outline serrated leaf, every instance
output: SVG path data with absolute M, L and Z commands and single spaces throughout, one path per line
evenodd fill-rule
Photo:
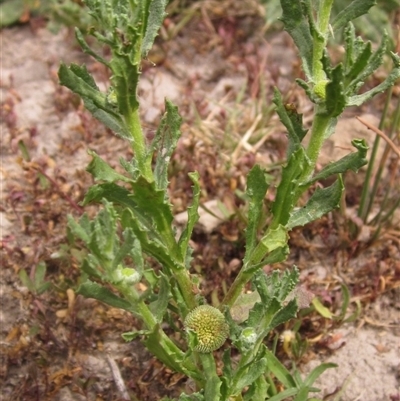
M 141 274 L 143 273 L 144 262 L 143 260 L 140 243 L 135 236 L 131 228 L 126 228 L 123 233 L 123 239 L 122 244 L 114 255 L 112 263 L 112 267 L 113 269 L 123 262 L 123 259 L 129 255 L 133 260 L 135 269 Z
M 264 375 L 260 375 L 252 384 L 249 389 L 245 394 L 243 398 L 244 401 L 265 401 L 267 392 L 269 385 L 266 381 Z
M 81 218 L 80 217 L 79 223 L 75 221 L 73 217 L 70 215 L 67 216 L 68 222 L 68 226 L 74 236 L 82 240 L 85 244 L 89 244 L 90 240 L 90 234 L 91 230 L 90 226 L 90 222 L 86 213 L 84 213 Z
M 292 299 L 289 303 L 277 312 L 274 316 L 265 333 L 265 335 L 267 334 L 276 327 L 281 324 L 287 322 L 293 318 L 296 317 L 297 311 L 298 313 L 298 308 L 296 299 Z
M 290 230 L 298 226 L 303 226 L 321 217 L 335 208 L 339 206 L 344 186 L 341 178 L 339 177 L 331 186 L 322 189 L 318 188 L 316 190 L 304 207 L 292 212 L 286 227 Z
M 342 113 L 346 106 L 346 99 L 344 85 L 343 67 L 342 64 L 338 64 L 333 70 L 332 68 L 331 81 L 326 86 L 326 97 L 325 101 L 326 109 L 326 114 L 331 117 L 334 118 L 338 116 Z
M 372 54 L 372 46 L 370 42 L 369 42 L 367 43 L 366 43 L 362 51 L 357 57 L 357 59 L 353 62 L 351 67 L 345 74 L 346 82 L 350 83 L 352 81 L 358 77 L 367 66 L 369 61 Z
M 253 383 L 262 375 L 263 375 L 268 365 L 268 362 L 266 358 L 262 358 L 258 360 L 253 362 L 252 363 L 246 372 L 241 375 L 239 379 L 236 379 L 236 383 L 234 387 L 233 387 L 231 391 L 232 395 L 239 394 L 242 390 L 244 388 L 251 385 Z
M 265 176 L 265 172 L 257 165 L 255 165 L 248 174 L 247 181 L 246 194 L 249 200 L 248 222 L 246 230 L 246 250 L 244 258 L 244 264 L 249 260 L 250 256 L 256 245 L 257 241 L 257 231 L 260 221 L 260 217 L 262 213 L 263 202 L 268 188 L 268 184 Z
M 280 93 L 278 89 L 274 87 L 274 96 L 273 101 L 276 106 L 276 110 L 281 121 L 284 125 L 288 131 L 289 143 L 288 154 L 289 156 L 299 147 L 301 142 L 307 133 L 308 130 L 303 127 L 302 118 L 303 115 L 298 113 L 296 109 L 283 104 L 282 98 Z
M 127 128 L 124 121 L 121 116 L 113 111 L 107 103 L 106 95 L 100 92 L 94 80 L 87 71 L 86 66 L 79 66 L 75 64 L 71 64 L 68 68 L 64 63 L 61 63 L 58 73 L 61 85 L 68 87 L 72 91 L 80 95 L 86 107 L 93 115 L 96 118 L 121 137 L 130 141 L 133 139 Z
M 146 29 L 142 44 L 142 49 L 141 51 L 142 57 L 146 57 L 153 44 L 156 37 L 166 15 L 165 11 L 168 1 L 166 0 L 152 0 L 150 3 Z
M 310 30 L 309 22 L 307 16 L 306 10 L 303 2 L 299 0 L 281 0 L 281 5 L 283 12 L 281 20 L 284 24 L 285 29 L 293 39 L 299 51 L 303 68 L 308 80 L 312 81 L 312 75 L 313 39 Z
M 93 298 L 109 305 L 116 308 L 120 308 L 132 312 L 133 310 L 133 305 L 129 302 L 119 297 L 109 290 L 101 285 L 97 283 L 90 280 L 87 280 L 79 286 L 76 292 L 88 298 Z
M 182 256 L 185 260 L 188 254 L 189 243 L 194 227 L 200 217 L 198 212 L 200 195 L 199 176 L 197 172 L 194 173 L 189 173 L 189 176 L 193 183 L 193 200 L 191 206 L 188 207 L 188 220 L 186 226 L 181 235 L 179 239 L 178 244 Z
M 151 350 L 151 353 L 155 356 L 164 364 L 173 370 L 182 373 L 186 374 L 188 373 L 183 366 L 183 356 L 181 351 L 177 348 L 171 348 L 163 339 L 161 335 L 160 328 L 159 324 L 156 324 L 153 329 L 153 330 L 149 332 L 147 338 L 143 342 L 147 349 Z
M 368 61 L 365 66 L 355 78 L 354 76 L 353 80 L 349 84 L 346 90 L 348 96 L 353 95 L 369 76 L 375 72 L 382 64 L 384 59 L 384 56 L 386 53 L 388 38 L 386 31 L 378 49 L 368 58 Z
M 383 82 L 374 88 L 360 95 L 356 95 L 349 98 L 347 102 L 347 106 L 359 106 L 361 105 L 376 95 L 386 90 L 390 87 L 393 86 L 400 77 L 400 57 L 396 54 L 391 52 L 391 56 L 394 64 L 394 68 L 393 69 Z
M 366 158 L 367 152 L 369 148 L 365 140 L 355 139 L 350 143 L 357 149 L 357 152 L 353 152 L 347 155 L 335 162 L 331 162 L 326 166 L 309 181 L 303 185 L 308 186 L 320 180 L 323 180 L 333 175 L 340 174 L 344 173 L 349 170 L 356 172 L 363 166 L 368 162 Z
M 119 54 L 114 53 L 110 63 L 111 68 L 113 72 L 112 81 L 116 96 L 119 111 L 121 114 L 129 119 L 132 114 L 138 110 L 139 106 L 139 102 L 137 94 L 137 90 L 140 74 L 139 67 L 140 61 L 133 59 L 132 55 L 128 53 L 124 53 L 129 49 L 123 49 L 126 51 Z M 137 126 L 133 126 L 132 129 L 135 130 L 141 129 Z M 132 140 L 132 139 L 129 135 L 125 138 Z M 132 44 L 131 47 L 131 51 L 134 52 Z
M 160 271 L 159 286 L 159 291 L 157 295 L 157 299 L 151 303 L 150 303 L 149 307 L 151 311 L 157 322 L 161 324 L 163 322 L 163 318 L 168 306 L 168 304 L 170 297 L 170 285 L 167 277 Z
M 94 59 L 108 67 L 110 67 L 110 66 L 109 62 L 91 49 L 86 42 L 82 33 L 79 28 L 75 28 L 75 36 L 84 53 L 88 54 L 94 58 Z
M 308 162 L 304 149 L 301 147 L 291 155 L 287 164 L 283 169 L 281 181 L 277 189 L 277 193 L 271 211 L 274 216 L 274 221 L 284 226 L 288 221 L 290 216 L 290 212 L 293 208 L 296 201 L 296 190 L 299 184 L 298 180 L 302 173 Z
M 113 182 L 118 181 L 131 182 L 130 179 L 116 172 L 112 167 L 93 151 L 88 150 L 88 155 L 92 156 L 92 160 L 86 169 L 94 178 L 96 182 L 100 180 L 107 182 Z
M 150 224 L 147 229 L 146 222 L 142 223 L 140 214 L 136 214 L 130 209 L 125 209 L 121 217 L 121 222 L 124 229 L 128 228 L 128 227 L 132 229 L 141 245 L 143 252 L 153 257 L 162 264 L 165 269 L 171 269 L 171 257 L 169 249 L 165 245 L 162 238 L 153 230 L 152 230 Z
M 178 108 L 169 101 L 165 99 L 165 106 L 166 112 L 162 118 L 151 146 L 152 150 L 150 157 L 152 156 L 152 152 L 157 151 L 156 161 L 154 171 L 157 189 L 164 190 L 167 188 L 168 182 L 168 168 L 172 154 L 176 147 L 177 142 L 181 135 L 180 128 L 182 121 L 182 119 L 178 112 Z
M 172 225 L 173 217 L 170 204 L 166 203 L 166 198 L 165 191 L 156 189 L 154 182 L 148 182 L 144 177 L 140 176 L 137 181 L 132 182 L 133 194 L 129 196 L 134 200 L 137 206 L 133 211 L 136 215 L 139 214 L 151 222 L 151 228 L 166 247 L 171 257 L 177 261 L 184 261 L 176 242 L 174 233 L 172 229 Z
M 340 29 L 345 27 L 349 22 L 367 13 L 368 13 L 369 9 L 376 4 L 376 0 L 353 0 L 350 4 L 338 13 L 333 20 L 331 24 L 334 32 Z

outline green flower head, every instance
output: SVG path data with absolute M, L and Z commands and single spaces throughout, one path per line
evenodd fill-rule
M 186 330 L 191 330 L 197 334 L 198 343 L 194 349 L 194 351 L 205 353 L 211 352 L 221 347 L 228 336 L 229 332 L 229 327 L 223 314 L 217 309 L 208 305 L 201 305 L 190 312 L 185 319 L 184 324 Z

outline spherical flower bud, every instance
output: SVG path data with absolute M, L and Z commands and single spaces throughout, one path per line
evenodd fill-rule
M 229 333 L 229 327 L 223 314 L 217 309 L 208 305 L 202 305 L 197 307 L 188 314 L 184 322 L 184 325 L 187 330 L 191 330 L 197 334 L 198 343 L 194 349 L 194 351 L 205 353 L 211 352 L 221 347 L 225 341 Z

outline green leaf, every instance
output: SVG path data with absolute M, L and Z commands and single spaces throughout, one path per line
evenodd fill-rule
M 282 122 L 288 131 L 289 143 L 288 153 L 289 157 L 299 147 L 301 142 L 307 133 L 308 130 L 303 127 L 302 119 L 303 115 L 298 113 L 296 109 L 291 107 L 291 105 L 284 105 L 282 99 L 281 95 L 278 89 L 274 87 L 274 96 L 273 101 L 276 106 L 276 110 L 281 122 Z
M 44 280 L 46 272 L 46 263 L 42 261 L 43 262 L 38 263 L 36 266 L 34 278 L 34 285 L 37 290 L 44 282 Z
M 286 227 L 290 230 L 298 226 L 303 226 L 311 222 L 316 220 L 339 206 L 344 188 L 343 182 L 340 176 L 335 182 L 335 183 L 325 189 L 317 188 L 305 206 L 292 212 L 288 223 Z
M 298 309 L 297 303 L 296 299 L 292 299 L 289 303 L 277 312 L 270 323 L 268 328 L 265 332 L 265 336 L 266 335 L 272 330 L 279 325 L 287 322 L 296 316 Z
M 328 319 L 332 319 L 333 318 L 333 314 L 329 311 L 329 309 L 322 305 L 322 304 L 317 297 L 314 297 L 312 301 L 312 303 L 318 313 L 323 317 Z
M 281 224 L 277 228 L 273 229 L 268 229 L 265 235 L 261 239 L 250 256 L 248 265 L 244 267 L 244 271 L 248 271 L 249 269 L 254 267 L 253 265 L 259 262 L 267 255 L 274 251 L 279 250 L 279 257 L 280 255 L 281 249 L 285 248 L 288 241 L 288 237 L 287 230 Z
M 155 258 L 158 262 L 162 264 L 165 269 L 170 269 L 172 261 L 169 249 L 165 245 L 160 235 L 151 228 L 151 223 L 142 223 L 141 219 L 142 217 L 139 213 L 135 214 L 131 209 L 125 209 L 121 217 L 121 222 L 124 228 L 131 228 L 141 245 L 143 252 Z
M 346 99 L 344 85 L 343 67 L 342 64 L 338 64 L 332 71 L 331 81 L 326 86 L 326 97 L 325 101 L 326 109 L 326 114 L 331 117 L 334 118 L 338 116 L 342 113 L 346 106 Z
M 330 368 L 335 368 L 339 366 L 333 363 L 323 363 L 312 370 L 305 380 L 303 385 L 309 387 L 313 385 L 313 384 L 324 371 Z
M 350 96 L 357 92 L 359 88 L 363 85 L 365 80 L 377 70 L 383 63 L 387 48 L 388 41 L 388 37 L 386 31 L 380 45 L 376 51 L 369 57 L 365 66 L 356 77 L 354 77 L 347 87 L 346 93 Z M 358 47 L 363 47 L 366 45 L 360 40 Z M 356 42 L 354 46 L 357 50 Z M 365 62 L 365 60 L 362 61 Z
M 203 396 L 202 392 L 197 392 L 189 395 L 185 394 L 182 393 L 179 397 L 178 401 L 205 401 L 204 394 Z M 166 400 L 164 401 L 169 401 L 170 400 Z M 163 401 L 165 400 L 161 400 Z M 171 401 L 173 401 L 172 399 Z
M 88 155 L 92 156 L 92 160 L 86 169 L 94 178 L 96 182 L 100 180 L 107 182 L 113 182 L 118 181 L 131 182 L 130 179 L 118 173 L 106 162 L 93 151 L 88 150 Z
M 75 28 L 75 36 L 84 53 L 88 54 L 94 58 L 94 59 L 108 67 L 110 67 L 110 66 L 109 62 L 91 49 L 90 48 L 86 42 L 82 33 L 79 28 Z
M 106 95 L 100 92 L 92 77 L 88 72 L 85 66 L 79 66 L 75 64 L 71 64 L 68 68 L 64 63 L 61 63 L 58 74 L 60 80 L 60 84 L 67 87 L 75 93 L 81 96 L 84 102 L 85 106 L 93 115 L 96 118 L 121 137 L 130 141 L 133 140 L 126 126 L 124 121 L 120 115 L 114 111 L 108 103 Z
M 361 105 L 376 95 L 386 90 L 390 87 L 393 86 L 400 77 L 400 56 L 392 52 L 390 54 L 392 58 L 394 65 L 393 69 L 383 82 L 374 88 L 360 95 L 356 95 L 349 98 L 347 102 L 347 106 L 359 106 Z
M 157 295 L 157 299 L 151 303 L 150 303 L 149 307 L 151 311 L 157 322 L 161 324 L 163 321 L 164 315 L 167 309 L 170 296 L 170 285 L 167 277 L 160 271 L 160 277 L 159 281 L 160 285 L 159 291 Z
M 133 310 L 133 305 L 129 302 L 119 297 L 109 290 L 98 283 L 87 280 L 78 287 L 77 292 L 85 297 L 89 298 L 93 298 L 109 305 L 116 308 L 120 308 L 132 312 Z
M 36 293 L 36 289 L 34 283 L 30 278 L 27 273 L 25 269 L 21 269 L 18 274 L 21 281 L 24 286 L 32 293 Z
M 217 374 L 215 362 L 212 353 L 198 353 L 198 356 L 203 366 L 203 371 L 205 384 L 204 391 L 204 396 L 205 400 L 210 401 L 221 401 L 220 393 L 221 381 Z
M 345 74 L 346 82 L 349 83 L 356 79 L 364 70 L 367 66 L 369 61 L 372 54 L 372 47 L 371 42 L 367 42 L 363 48 L 362 52 L 358 55 L 356 60 L 352 63 L 351 67 Z
M 143 341 L 147 349 L 155 356 L 164 364 L 175 371 L 186 374 L 188 373 L 183 366 L 183 362 L 182 355 L 175 349 L 170 348 L 166 342 L 162 338 L 159 324 L 156 324 L 153 330 L 148 334 L 147 338 Z
M 158 190 L 156 187 L 154 182 L 148 182 L 144 177 L 140 176 L 137 181 L 132 182 L 132 186 L 134 193 L 129 196 L 137 205 L 133 211 L 137 215 L 142 217 L 142 221 L 146 219 L 152 223 L 148 230 L 154 231 L 157 236 L 167 249 L 172 259 L 178 262 L 183 262 L 182 256 L 178 247 L 172 227 L 173 216 L 170 205 L 166 201 L 166 195 L 164 190 Z
M 366 158 L 367 152 L 369 148 L 365 140 L 355 139 L 351 143 L 357 150 L 357 152 L 353 152 L 347 155 L 335 162 L 331 162 L 326 166 L 309 181 L 303 185 L 307 187 L 316 182 L 320 180 L 323 180 L 333 175 L 340 174 L 344 173 L 349 170 L 356 172 L 363 166 L 368 162 Z
M 189 173 L 189 176 L 193 183 L 193 200 L 192 205 L 188 207 L 188 220 L 187 224 L 180 237 L 178 243 L 179 248 L 183 258 L 186 259 L 188 253 L 189 247 L 189 243 L 194 227 L 197 222 L 199 218 L 198 212 L 200 195 L 199 176 L 197 172 Z
M 166 190 L 168 183 L 168 168 L 171 158 L 171 156 L 176 147 L 179 138 L 181 134 L 180 129 L 182 119 L 178 112 L 178 108 L 169 101 L 165 99 L 165 106 L 166 112 L 162 118 L 151 146 L 153 152 L 157 151 L 156 161 L 154 171 L 157 189 L 162 190 Z M 152 152 L 150 152 L 150 157 L 152 156 Z
M 244 401 L 265 401 L 267 392 L 269 386 L 266 381 L 264 377 L 264 375 L 261 375 L 253 382 L 249 389 L 243 397 Z
M 286 166 L 283 168 L 281 181 L 277 189 L 277 193 L 271 210 L 274 217 L 274 221 L 284 226 L 286 225 L 290 217 L 290 213 L 293 208 L 295 203 L 297 200 L 296 190 L 298 189 L 299 179 L 304 169 L 309 162 L 305 153 L 304 149 L 301 147 L 293 153 L 292 153 Z
M 299 0 L 281 0 L 281 5 L 283 12 L 281 20 L 284 24 L 285 29 L 293 39 L 299 51 L 303 68 L 308 80 L 312 81 L 313 61 L 312 63 L 313 53 L 313 38 L 310 31 L 310 28 L 307 16 L 307 11 L 303 2 Z
M 149 12 L 145 34 L 143 40 L 141 53 L 142 57 L 146 57 L 154 42 L 154 41 L 166 15 L 165 11 L 168 1 L 166 0 L 152 0 L 150 3 Z
M 290 373 L 281 362 L 277 359 L 275 355 L 264 346 L 265 350 L 266 356 L 268 363 L 268 368 L 284 386 L 288 389 L 292 388 L 296 388 L 296 392 L 291 395 L 298 393 L 297 392 L 297 387 L 296 383 L 294 379 Z
M 112 268 L 114 269 L 118 267 L 123 261 L 126 256 L 131 256 L 133 260 L 135 269 L 142 275 L 143 274 L 144 262 L 140 243 L 135 236 L 131 228 L 126 228 L 123 233 L 123 239 L 122 244 L 114 255 L 112 262 Z
M 248 222 L 246 230 L 246 250 L 244 258 L 244 264 L 249 260 L 250 256 L 257 244 L 257 233 L 261 217 L 264 198 L 268 188 L 268 184 L 265 176 L 265 172 L 257 165 L 255 165 L 248 174 L 247 179 L 247 183 L 246 194 L 249 200 Z
M 239 394 L 245 386 L 250 386 L 254 382 L 262 375 L 263 375 L 268 365 L 267 358 L 262 358 L 258 360 L 253 362 L 252 362 L 250 366 L 241 374 L 239 378 L 234 378 L 235 382 L 234 386 L 231 390 L 231 394 L 234 395 Z
M 275 395 L 270 398 L 268 398 L 268 401 L 281 401 L 291 399 L 290 397 L 291 397 L 295 396 L 298 392 L 299 390 L 296 388 L 289 388 Z
M 350 4 L 338 13 L 333 20 L 331 24 L 334 32 L 340 29 L 345 27 L 349 22 L 367 13 L 368 13 L 369 9 L 376 4 L 376 0 L 353 0 Z
M 18 22 L 21 17 L 23 16 L 24 12 L 28 11 L 24 0 L 9 0 L 1 3 L 0 6 L 0 28 L 8 26 Z

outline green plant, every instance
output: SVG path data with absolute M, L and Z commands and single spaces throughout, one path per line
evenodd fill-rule
M 311 0 L 302 1 L 282 0 L 283 22 L 299 50 L 306 80 L 296 80 L 316 107 L 308 147 L 301 144 L 308 130 L 302 126 L 302 115 L 283 102 L 281 94 L 275 89 L 274 101 L 278 115 L 288 131 L 289 142 L 287 158 L 271 209 L 268 227 L 260 233 L 259 222 L 268 185 L 265 173 L 260 166 L 254 166 L 247 178 L 248 223 L 246 231 L 246 249 L 242 267 L 220 305 L 220 313 L 209 307 L 199 289 L 197 277 L 190 272 L 191 251 L 189 241 L 198 217 L 200 191 L 197 172 L 189 174 L 193 184 L 193 203 L 188 209 L 188 223 L 179 237 L 173 226 L 173 217 L 168 196 L 168 164 L 179 137 L 181 120 L 176 107 L 166 100 L 166 110 L 154 139 L 148 145 L 142 131 L 137 93 L 141 60 L 147 55 L 165 15 L 166 1 L 87 0 L 86 4 L 98 25 L 89 32 L 102 44 L 110 46 L 111 58 L 106 60 L 89 47 L 80 31 L 76 29 L 76 37 L 83 50 L 111 70 L 111 85 L 107 93 L 101 92 L 85 66 L 61 64 L 59 71 L 60 82 L 81 96 L 87 109 L 98 119 L 129 143 L 134 151 L 133 160 L 120 160 L 125 174 L 120 174 L 91 150 L 92 160 L 88 168 L 97 183 L 88 190 L 83 203 L 100 202 L 103 207 L 92 221 L 85 213 L 77 223 L 71 216 L 68 224 L 73 235 L 84 243 L 89 252 L 82 264 L 82 276 L 78 293 L 129 311 L 143 323 L 143 330 L 122 335 L 127 341 L 139 336 L 149 351 L 168 367 L 189 377 L 196 383 L 196 392 L 181 395 L 179 400 L 265 400 L 276 401 L 294 397 L 295 401 L 307 400 L 310 392 L 319 391 L 312 386 L 315 379 L 332 364 L 320 365 L 304 380 L 295 369 L 290 373 L 263 342 L 275 327 L 295 317 L 299 308 L 296 288 L 300 275 L 296 268 L 267 275 L 261 270 L 264 265 L 283 261 L 287 257 L 289 232 L 295 227 L 304 225 L 319 218 L 339 205 L 343 189 L 341 174 L 350 169 L 356 171 L 366 163 L 367 144 L 361 140 L 352 141 L 356 151 L 316 172 L 315 167 L 323 141 L 333 133 L 338 118 L 346 107 L 360 105 L 393 84 L 400 74 L 400 58 L 392 53 L 395 68 L 380 85 L 362 94 L 357 94 L 364 82 L 381 64 L 386 50 L 386 37 L 377 51 L 373 53 L 369 44 L 356 37 L 351 20 L 367 12 L 374 2 L 355 0 L 330 22 L 332 0 L 320 0 L 314 9 Z M 326 48 L 330 32 L 345 28 L 346 53 L 344 62 L 332 68 Z M 220 346 L 229 327 L 229 341 L 219 361 L 220 353 L 209 352 Z M 331 186 L 314 189 L 317 182 L 332 176 L 338 177 Z M 200 309 L 206 312 L 207 323 L 202 326 L 197 313 Z M 177 336 L 167 336 L 164 326 L 167 321 Z M 210 346 L 208 332 L 218 336 L 220 341 Z M 239 359 L 230 358 L 232 347 L 238 349 Z M 302 197 L 310 191 L 314 191 L 302 208 Z M 250 294 L 242 293 L 248 282 L 253 287 Z M 223 364 L 222 375 L 217 375 L 217 364 Z M 279 392 L 276 383 L 281 382 L 284 390 Z M 149 262 L 149 257 L 158 263 L 158 268 Z
M 27 22 L 30 16 L 43 16 L 49 19 L 48 28 L 53 31 L 58 31 L 61 26 L 78 26 L 81 28 L 86 27 L 93 22 L 85 11 L 83 7 L 78 4 L 78 2 L 71 0 L 0 0 L 0 28 L 6 27 L 19 22 Z
M 51 283 L 44 280 L 46 273 L 46 265 L 44 262 L 41 262 L 33 269 L 32 273 L 33 277 L 30 277 L 24 269 L 20 270 L 19 277 L 22 283 L 31 293 L 35 295 L 39 295 L 45 292 L 51 287 Z

